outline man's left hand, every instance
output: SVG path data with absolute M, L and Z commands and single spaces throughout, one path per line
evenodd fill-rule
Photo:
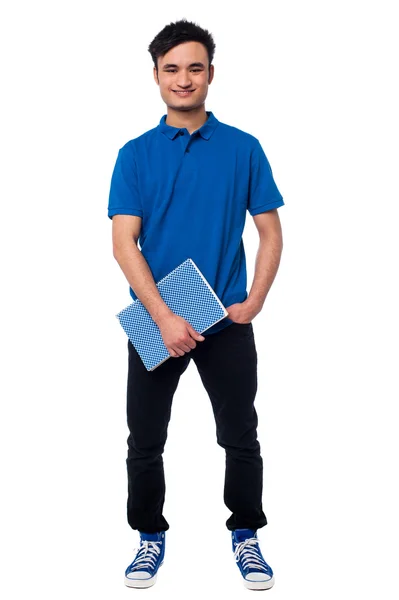
M 261 308 L 253 306 L 246 300 L 241 303 L 236 303 L 225 308 L 228 312 L 228 314 L 226 317 L 237 323 L 244 324 L 250 323 L 259 312 L 260 312 Z

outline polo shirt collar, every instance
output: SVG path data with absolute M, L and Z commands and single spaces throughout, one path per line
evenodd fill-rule
M 208 118 L 205 122 L 197 131 L 204 139 L 208 140 L 211 136 L 216 128 L 219 122 L 211 111 L 206 111 Z M 166 114 L 161 117 L 160 122 L 158 127 L 162 133 L 171 139 L 175 139 L 179 132 L 182 128 L 175 127 L 171 126 L 166 123 L 166 119 L 167 115 Z

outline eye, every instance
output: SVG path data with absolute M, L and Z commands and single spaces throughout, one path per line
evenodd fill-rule
M 163 72 L 166 72 L 171 73 L 176 72 L 176 69 L 168 69 Z M 192 69 L 193 72 L 200 72 L 203 70 L 201 69 Z

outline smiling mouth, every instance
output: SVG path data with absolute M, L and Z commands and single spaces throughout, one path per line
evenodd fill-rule
M 189 95 L 191 93 L 195 91 L 196 90 L 171 90 L 175 93 L 179 95 L 186 96 L 184 95 Z

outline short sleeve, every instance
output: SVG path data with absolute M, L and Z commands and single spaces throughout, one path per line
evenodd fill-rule
M 117 214 L 132 215 L 143 217 L 143 212 L 138 187 L 136 166 L 133 149 L 131 148 L 131 144 L 128 143 L 119 150 L 111 179 L 108 206 L 108 217 L 111 218 Z
M 247 207 L 249 212 L 252 216 L 284 205 L 283 197 L 279 191 L 273 177 L 272 171 L 269 162 L 261 145 L 257 139 L 251 152 L 250 173 L 250 179 L 248 205 Z

